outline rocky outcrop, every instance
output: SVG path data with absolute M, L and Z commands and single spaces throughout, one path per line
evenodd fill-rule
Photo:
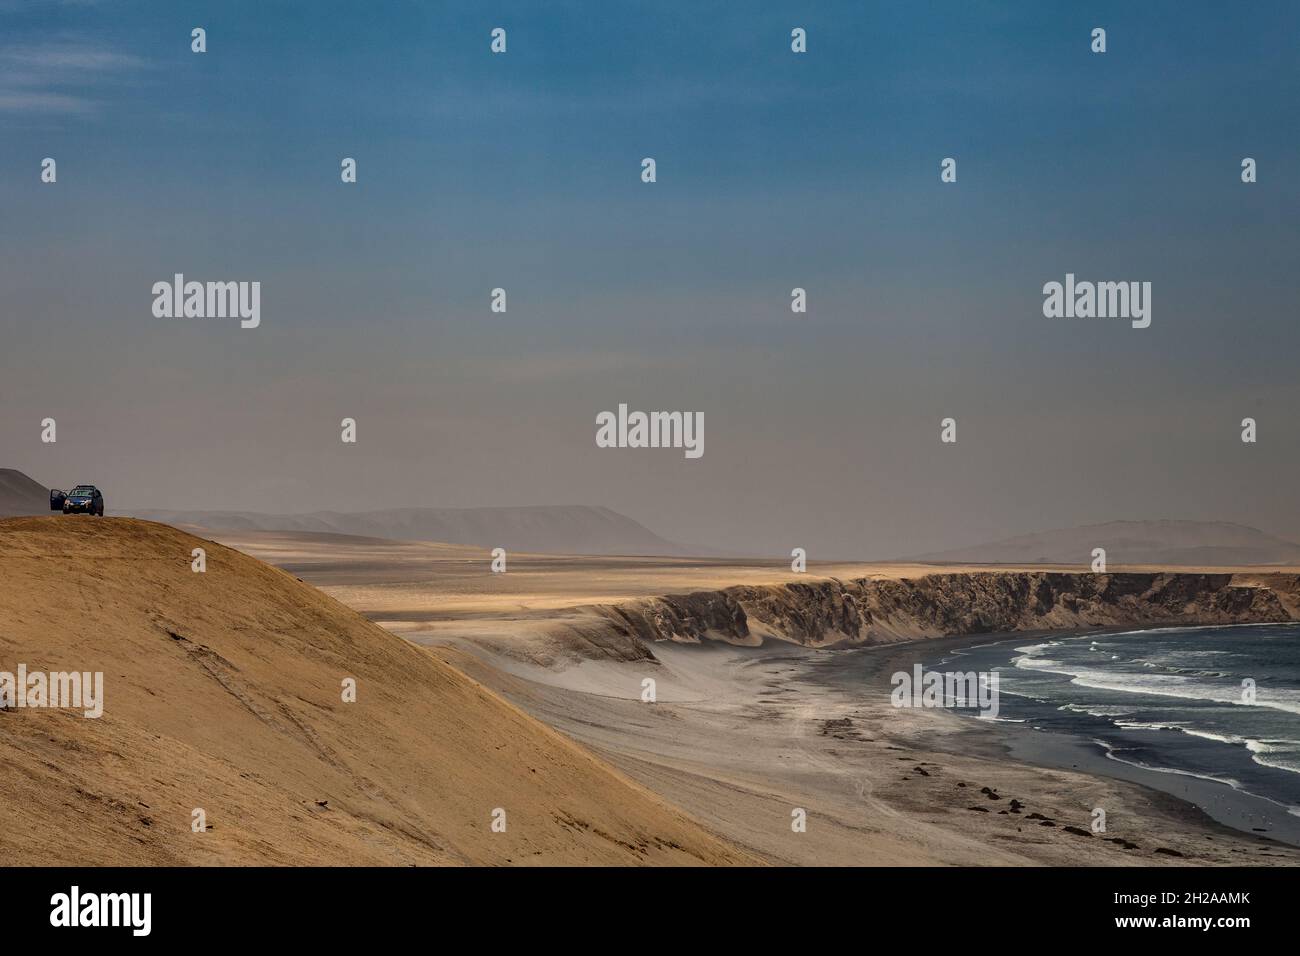
M 1300 619 L 1300 575 L 1278 574 L 1000 572 L 937 573 L 916 578 L 821 579 L 770 586 L 743 586 L 662 597 L 595 609 L 622 639 L 645 646 L 664 641 L 695 643 L 712 640 L 741 645 L 757 645 L 772 638 L 814 647 L 866 645 L 941 636 L 1122 626 L 1201 625 L 1280 622 Z

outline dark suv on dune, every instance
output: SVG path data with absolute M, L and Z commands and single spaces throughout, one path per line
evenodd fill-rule
M 50 491 L 50 505 L 52 512 L 61 510 L 65 514 L 69 514 L 82 512 L 92 515 L 104 516 L 104 502 L 102 493 L 93 485 L 79 485 L 66 493 L 56 489 Z

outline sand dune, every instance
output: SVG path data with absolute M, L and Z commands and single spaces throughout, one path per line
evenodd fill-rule
M 164 526 L 134 519 L 49 517 L 0 520 L 0 669 L 103 671 L 105 714 L 92 720 L 66 710 L 12 709 L 0 712 L 0 856 L 15 864 L 542 864 L 739 863 L 750 859 L 572 743 L 430 654 L 395 637 L 290 575 L 242 554 Z M 207 573 L 191 571 L 191 548 L 207 548 Z M 357 702 L 343 703 L 340 687 L 348 676 L 358 681 Z M 204 809 L 210 830 L 194 834 L 191 824 L 194 809 Z M 506 833 L 491 832 L 492 812 L 506 809 Z
M 13 469 L 0 468 L 0 517 L 46 514 L 49 512 L 49 490 L 21 472 Z

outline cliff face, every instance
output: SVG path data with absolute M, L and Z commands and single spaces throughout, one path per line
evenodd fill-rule
M 620 635 L 644 646 L 665 640 L 692 643 L 713 640 L 742 645 L 759 645 L 766 639 L 780 639 L 808 646 L 861 645 L 954 635 L 1117 626 L 1201 625 L 1280 622 L 1300 619 L 1300 575 L 1286 574 L 980 572 L 934 574 L 912 579 L 829 579 L 770 586 L 744 586 L 663 597 L 598 609 Z

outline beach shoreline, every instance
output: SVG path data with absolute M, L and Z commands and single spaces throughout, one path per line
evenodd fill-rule
M 985 636 L 853 649 L 881 680 L 856 700 L 833 675 L 846 652 L 795 647 L 657 646 L 658 665 L 622 665 L 560 680 L 514 662 L 504 671 L 478 648 L 440 645 L 430 649 L 548 724 L 578 740 L 628 776 L 677 805 L 722 836 L 771 863 L 801 865 L 1272 865 L 1300 863 L 1300 850 L 1226 826 L 1176 794 L 1128 779 L 1028 761 L 1009 747 L 1005 728 L 940 710 L 892 708 L 888 701 L 888 673 L 950 649 L 989 641 Z M 646 673 L 675 691 L 669 703 L 643 704 L 633 692 Z M 1096 835 L 1089 828 L 1097 805 L 1108 809 L 1108 831 Z M 791 813 L 806 811 L 807 832 L 791 830 Z
M 1042 730 L 1033 726 L 1034 721 L 1009 721 L 1005 719 L 990 721 L 979 720 L 976 724 L 998 738 L 1008 757 L 1043 767 L 1073 769 L 1142 785 L 1180 799 L 1219 823 L 1246 834 L 1260 833 L 1289 846 L 1300 847 L 1300 817 L 1291 812 L 1292 807 L 1217 778 L 1169 768 L 1144 766 L 1115 757 L 1105 742 L 1085 733 L 1069 733 L 1054 729 Z M 925 670 L 967 669 L 971 663 L 951 654 L 986 648 L 1013 649 L 1045 639 L 1062 640 L 1118 634 L 1140 634 L 1141 630 L 1110 628 L 1069 633 L 1052 633 L 1036 635 L 996 635 L 989 639 L 965 639 L 920 658 Z M 1004 701 L 1015 692 L 1008 691 L 1004 681 L 1001 690 Z M 1148 731 L 1157 738 L 1174 730 Z M 1264 625 L 1228 625 L 1224 627 L 1251 627 Z M 1231 747 L 1226 741 L 1217 746 Z

